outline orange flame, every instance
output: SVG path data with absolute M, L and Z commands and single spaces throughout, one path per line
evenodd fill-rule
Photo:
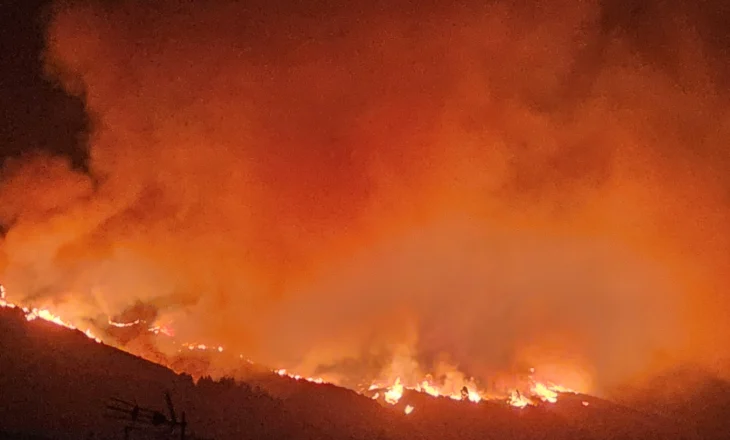
M 6 300 L 6 291 L 0 284 L 0 307 L 5 308 L 13 309 L 17 308 L 22 310 L 25 314 L 26 321 L 32 321 L 39 319 L 65 327 L 72 330 L 78 330 L 77 327 L 68 322 L 64 321 L 60 316 L 56 315 L 49 310 L 44 308 L 34 308 L 22 307 Z M 98 343 L 102 342 L 100 338 L 96 337 L 89 328 L 82 332 L 88 337 Z
M 516 390 L 513 390 L 510 395 L 508 399 L 508 403 L 512 406 L 518 408 L 524 408 L 529 405 L 534 405 L 533 401 Z
M 380 398 L 382 393 L 383 399 L 387 404 L 396 405 L 401 399 L 406 389 L 426 394 L 435 397 L 447 397 L 454 400 L 467 401 L 473 403 L 478 403 L 484 400 L 501 400 L 514 407 L 519 408 L 538 405 L 540 403 L 548 403 L 552 404 L 557 402 L 560 394 L 575 393 L 572 389 L 546 382 L 538 382 L 531 378 L 529 388 L 523 392 L 516 390 L 511 391 L 509 395 L 501 397 L 479 390 L 474 387 L 470 388 L 464 386 L 460 393 L 449 392 L 427 378 L 414 386 L 406 386 L 400 377 L 396 377 L 392 384 L 388 384 L 381 382 L 374 382 L 367 390 L 377 392 L 370 397 L 376 400 Z
M 303 377 L 305 376 L 296 375 L 288 373 L 286 369 L 280 369 L 273 372 L 278 375 L 284 377 L 288 377 L 295 380 L 300 381 L 304 381 L 319 384 L 327 383 L 321 378 Z
M 457 382 L 462 387 L 457 393 L 455 383 L 441 385 L 434 383 L 430 375 L 411 386 L 407 386 L 399 375 L 393 381 L 375 381 L 368 387 L 367 392 L 375 391 L 371 398 L 377 400 L 382 396 L 386 404 L 395 405 L 401 400 L 405 391 L 409 390 L 429 395 L 433 397 L 447 397 L 454 400 L 467 401 L 473 403 L 478 403 L 484 400 L 500 400 L 516 408 L 524 408 L 528 406 L 535 406 L 541 403 L 553 404 L 558 401 L 560 394 L 577 393 L 565 387 L 549 382 L 536 381 L 531 377 L 535 369 L 530 369 L 530 385 L 527 391 L 512 390 L 509 395 L 500 397 L 479 390 L 473 380 Z M 39 319 L 74 330 L 78 330 L 76 326 L 66 321 L 46 308 L 30 308 L 19 306 L 7 300 L 5 288 L 0 284 L 0 307 L 13 309 L 17 308 L 23 311 L 28 322 Z M 290 373 L 285 368 L 272 371 L 278 375 L 296 380 L 319 384 L 330 383 L 320 377 L 308 377 Z M 190 351 L 208 351 L 220 353 L 224 352 L 224 347 L 197 343 L 182 343 L 181 346 Z M 147 330 L 157 335 L 159 333 L 172 337 L 174 333 L 171 327 L 156 325 Z M 139 320 L 128 323 L 115 322 L 109 319 L 108 324 L 115 327 L 123 328 L 141 324 Z M 83 333 L 92 340 L 101 343 L 101 339 L 95 336 L 89 328 Z M 414 410 L 413 405 L 406 405 L 404 411 L 406 415 L 411 414 Z M 238 357 L 253 365 L 251 360 L 245 359 L 242 354 Z M 584 400 L 582 404 L 585 408 L 590 404 Z
M 183 343 L 182 346 L 187 349 L 191 351 L 195 350 L 202 351 L 216 351 L 222 353 L 224 350 L 222 346 L 209 346 L 205 344 Z

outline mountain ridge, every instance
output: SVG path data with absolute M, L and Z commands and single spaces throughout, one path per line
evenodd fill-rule
M 622 439 L 709 438 L 690 429 L 685 429 L 664 417 L 655 416 L 592 396 L 564 393 L 557 403 L 519 409 L 495 402 L 468 403 L 407 390 L 396 406 L 384 405 L 342 387 L 295 380 L 273 374 L 241 382 L 228 377 L 217 381 L 205 376 L 195 381 L 190 374 L 182 373 L 88 338 L 84 333 L 41 320 L 27 321 L 21 310 L 0 308 L 0 392 L 0 422 L 6 438 L 123 438 L 123 424 L 103 417 L 105 401 L 113 396 L 150 408 L 164 409 L 164 392 L 170 391 L 177 409 L 186 412 L 191 433 L 204 438 L 227 439 L 379 439 L 383 440 L 478 439 Z M 406 404 L 416 409 L 408 415 L 404 414 Z M 129 438 L 143 438 L 135 434 Z

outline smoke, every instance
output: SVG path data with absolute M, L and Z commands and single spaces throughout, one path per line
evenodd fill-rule
M 262 361 L 305 372 L 385 368 L 387 355 L 406 347 L 425 369 L 448 358 L 466 373 L 484 378 L 495 372 L 536 366 L 564 378 L 578 371 L 590 376 L 597 391 L 665 366 L 690 361 L 723 366 L 729 352 L 716 344 L 726 335 L 728 244 L 730 133 L 724 31 L 704 20 L 713 14 L 695 6 L 612 2 L 485 2 L 415 6 L 399 2 L 224 2 L 57 2 L 48 32 L 46 60 L 49 75 L 69 92 L 83 97 L 91 121 L 88 174 L 71 168 L 69 158 L 30 155 L 4 165 L 0 190 L 0 219 L 5 230 L 2 279 L 11 297 L 61 305 L 83 317 L 116 316 L 139 302 L 152 305 L 180 337 L 222 345 Z

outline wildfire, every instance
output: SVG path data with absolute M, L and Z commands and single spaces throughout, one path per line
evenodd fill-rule
M 149 328 L 148 331 L 155 334 L 156 335 L 162 334 L 169 337 L 174 337 L 174 333 L 173 329 L 167 326 L 161 325 L 156 325 Z
M 391 404 L 395 404 L 402 398 L 404 390 L 404 386 L 400 383 L 400 378 L 397 378 L 394 384 L 390 387 L 387 390 L 384 394 L 384 398 L 387 403 Z
M 114 327 L 121 328 L 127 328 L 135 326 L 140 324 L 142 322 L 138 319 L 136 320 L 128 323 L 116 322 L 110 319 L 108 319 L 108 324 Z
M 421 393 L 436 397 L 443 397 L 476 404 L 486 400 L 493 401 L 502 401 L 515 408 L 522 408 L 538 405 L 542 403 L 553 404 L 558 401 L 560 394 L 577 393 L 571 389 L 549 382 L 534 380 L 534 369 L 530 369 L 529 385 L 523 390 L 513 389 L 508 395 L 496 396 L 479 389 L 473 379 L 445 380 L 441 385 L 428 375 L 420 381 L 408 382 L 397 376 L 393 380 L 375 381 L 362 394 L 368 394 L 374 400 L 382 399 L 387 405 L 395 406 L 400 402 L 407 390 Z M 39 319 L 74 330 L 79 330 L 76 326 L 45 308 L 28 308 L 17 305 L 7 300 L 4 287 L 0 284 L 0 308 L 21 309 L 28 321 Z M 272 371 L 279 376 L 317 384 L 330 383 L 321 377 L 309 377 L 291 373 L 284 368 Z M 224 353 L 224 347 L 199 343 L 181 343 L 182 350 Z M 173 330 L 169 326 L 153 325 L 146 330 L 157 335 L 161 334 L 171 337 L 175 336 Z M 130 322 L 118 322 L 108 319 L 108 325 L 119 328 L 126 328 L 142 324 L 144 321 L 137 320 Z M 101 343 L 100 339 L 88 329 L 83 333 L 92 340 Z M 416 408 L 408 403 L 403 410 L 406 415 L 411 414 Z M 254 363 L 240 355 L 240 359 L 252 364 Z M 583 400 L 582 405 L 586 407 L 590 404 Z
M 6 300 L 6 293 L 4 287 L 0 286 L 0 307 L 14 309 L 18 308 L 24 312 L 27 321 L 32 321 L 38 319 L 54 323 L 72 330 L 78 330 L 78 328 L 70 323 L 65 321 L 59 316 L 44 308 L 31 308 L 19 306 Z M 82 332 L 88 337 L 98 343 L 102 342 L 100 338 L 96 337 L 89 328 Z
M 517 390 L 513 390 L 510 394 L 508 401 L 509 405 L 518 408 L 524 408 L 529 405 L 534 405 L 534 402 L 530 399 L 523 395 Z
M 224 350 L 222 346 L 210 346 L 203 344 L 183 343 L 182 346 L 187 349 L 191 351 L 195 350 L 204 351 L 216 351 L 222 353 Z
M 535 383 L 532 388 L 532 391 L 537 397 L 546 402 L 553 403 L 557 402 L 558 392 L 557 392 L 550 388 L 546 385 L 542 383 Z
M 152 325 L 147 328 L 147 331 L 157 335 L 161 334 L 170 337 L 174 337 L 174 332 L 172 328 L 168 326 L 164 325 Z M 107 320 L 108 325 L 118 328 L 130 328 L 139 325 L 146 324 L 146 321 L 138 319 L 130 322 L 118 322 L 111 319 Z
M 305 377 L 300 375 L 292 374 L 288 373 L 286 369 L 280 369 L 273 372 L 278 375 L 283 377 L 287 377 L 299 381 L 304 381 L 319 384 L 328 383 L 324 379 L 320 378 Z
M 506 397 L 498 397 L 476 389 L 468 389 L 465 385 L 459 393 L 448 392 L 442 387 L 434 383 L 428 378 L 413 386 L 406 386 L 399 376 L 389 385 L 382 382 L 375 382 L 368 387 L 367 391 L 373 393 L 370 397 L 374 400 L 382 399 L 386 404 L 393 406 L 398 404 L 407 390 L 423 393 L 435 397 L 445 397 L 455 400 L 476 403 L 484 401 L 503 401 L 514 408 L 524 408 L 528 406 L 536 406 L 542 403 L 553 404 L 557 402 L 560 394 L 577 393 L 571 389 L 555 384 L 531 380 L 531 384 L 526 393 L 515 389 Z M 274 370 L 277 375 L 297 380 L 320 384 L 328 382 L 321 378 L 307 377 L 290 373 L 285 369 Z M 406 415 L 411 414 L 416 408 L 408 403 L 403 410 Z M 584 402 L 582 406 L 588 406 L 588 402 Z
M 368 389 L 369 393 L 375 391 L 371 398 L 377 400 L 382 396 L 384 401 L 390 405 L 396 405 L 402 398 L 406 390 L 419 392 L 435 397 L 445 397 L 455 400 L 476 403 L 486 400 L 493 401 L 504 401 L 511 406 L 518 408 L 524 408 L 528 406 L 535 406 L 541 403 L 553 404 L 557 402 L 560 394 L 575 393 L 574 391 L 562 386 L 546 382 L 537 381 L 530 377 L 530 384 L 528 389 L 522 392 L 516 389 L 511 391 L 508 396 L 504 397 L 495 396 L 484 391 L 478 390 L 472 383 L 471 388 L 464 385 L 459 393 L 450 391 L 428 379 L 422 381 L 414 386 L 406 386 L 400 377 L 396 377 L 392 384 L 388 385 L 379 382 L 373 383 Z M 410 409 L 407 414 L 414 410 L 410 404 L 406 406 Z M 533 368 L 530 373 L 535 373 Z

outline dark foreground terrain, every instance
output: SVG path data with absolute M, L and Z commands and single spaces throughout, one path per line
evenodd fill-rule
M 36 439 L 123 438 L 123 422 L 105 417 L 105 404 L 112 395 L 160 410 L 165 409 L 164 392 L 170 390 L 178 412 L 186 411 L 190 433 L 202 438 L 219 439 L 502 439 L 725 439 L 730 426 L 723 414 L 730 415 L 730 392 L 724 382 L 705 381 L 694 398 L 670 405 L 649 401 L 641 403 L 642 412 L 588 396 L 563 395 L 557 404 L 519 410 L 496 403 L 469 404 L 446 399 L 436 399 L 416 393 L 407 394 L 395 408 L 381 406 L 374 401 L 342 388 L 290 380 L 273 375 L 265 380 L 281 380 L 279 387 L 287 388 L 287 393 L 271 393 L 271 389 L 248 383 L 203 379 L 195 383 L 190 376 L 177 374 L 169 369 L 91 340 L 81 333 L 41 321 L 27 322 L 19 311 L 0 308 L 0 437 Z M 403 415 L 403 407 L 410 403 L 418 409 L 411 414 Z M 132 432 L 129 439 L 150 437 L 140 432 Z

